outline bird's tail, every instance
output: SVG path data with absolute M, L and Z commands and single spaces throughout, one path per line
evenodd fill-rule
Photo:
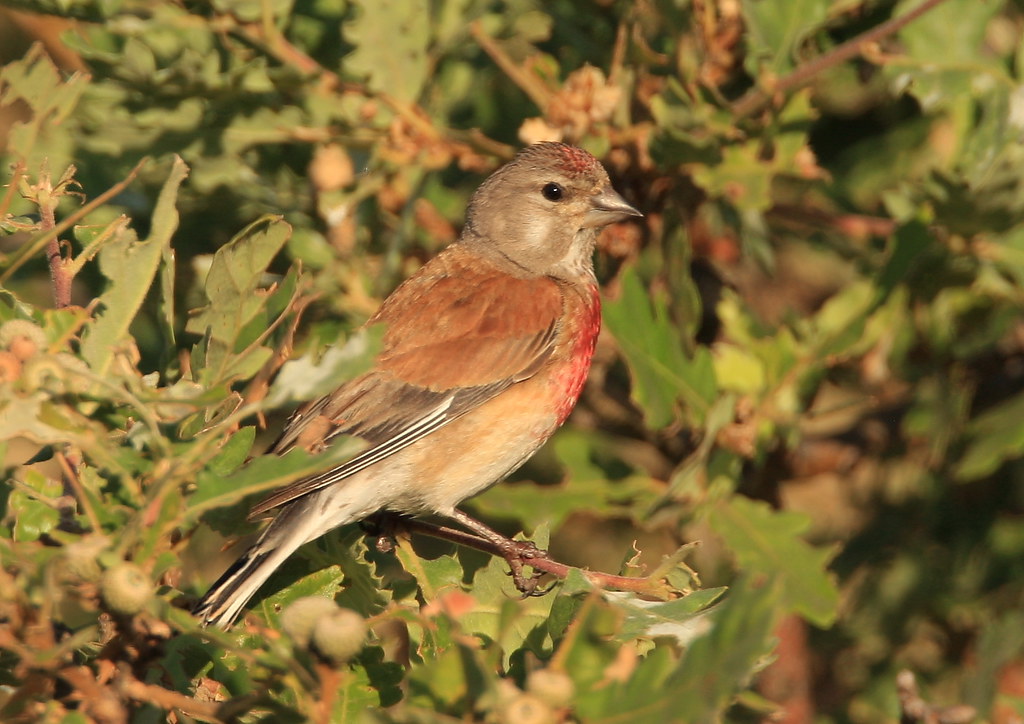
M 306 525 L 302 525 L 302 517 L 294 515 L 295 510 L 285 508 L 263 533 L 257 542 L 244 552 L 209 589 L 193 610 L 193 614 L 202 620 L 203 625 L 225 628 L 231 625 L 249 600 L 284 561 L 303 544 L 324 531 L 310 531 Z

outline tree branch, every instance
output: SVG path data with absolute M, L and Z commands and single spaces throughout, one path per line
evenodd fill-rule
M 644 593 L 662 598 L 672 594 L 672 590 L 659 578 L 650 576 L 644 577 L 633 577 L 617 575 L 573 567 L 545 556 L 530 557 L 522 562 L 526 565 L 564 580 L 571 571 L 578 571 L 589 581 L 598 587 L 622 591 Z M 387 522 L 392 529 L 421 534 L 447 541 L 499 557 L 503 557 L 503 553 L 497 545 L 479 536 L 446 526 L 436 524 L 421 520 L 401 517 L 388 517 Z M 378 549 L 387 550 L 387 546 L 378 540 Z
M 946 0 L 925 0 L 915 9 L 899 17 L 891 19 L 855 37 L 824 54 L 803 64 L 774 83 L 769 92 L 757 86 L 751 89 L 732 105 L 732 111 L 737 118 L 742 118 L 756 113 L 772 102 L 776 96 L 796 90 L 810 83 L 817 75 L 830 68 L 858 56 L 866 44 L 873 43 L 897 32 L 905 26 Z

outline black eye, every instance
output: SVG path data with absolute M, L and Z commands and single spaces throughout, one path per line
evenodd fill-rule
M 562 186 L 556 183 L 552 182 L 546 184 L 542 187 L 541 192 L 545 199 L 553 202 L 561 200 L 564 195 L 564 190 Z

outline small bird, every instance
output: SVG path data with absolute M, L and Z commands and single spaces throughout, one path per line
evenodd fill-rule
M 366 324 L 386 324 L 381 350 L 371 370 L 297 410 L 270 451 L 279 455 L 295 447 L 322 452 L 338 434 L 364 438 L 370 446 L 343 464 L 280 489 L 253 508 L 251 518 L 279 508 L 276 516 L 259 538 L 213 585 L 193 611 L 207 625 L 228 627 L 264 582 L 297 548 L 335 528 L 382 511 L 409 515 L 434 514 L 448 517 L 499 548 L 512 565 L 519 545 L 456 509 L 457 504 L 502 480 L 526 461 L 565 421 L 578 399 L 587 376 L 600 327 L 600 302 L 592 258 L 599 228 L 641 214 L 612 188 L 606 170 L 590 153 L 559 142 L 530 145 L 485 180 L 471 198 L 462 235 L 395 290 Z

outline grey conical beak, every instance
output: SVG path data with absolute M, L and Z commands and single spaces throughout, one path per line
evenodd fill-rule
M 608 188 L 590 197 L 592 208 L 585 213 L 583 228 L 592 228 L 604 226 L 611 223 L 631 217 L 643 217 L 642 213 L 637 210 L 612 188 Z

